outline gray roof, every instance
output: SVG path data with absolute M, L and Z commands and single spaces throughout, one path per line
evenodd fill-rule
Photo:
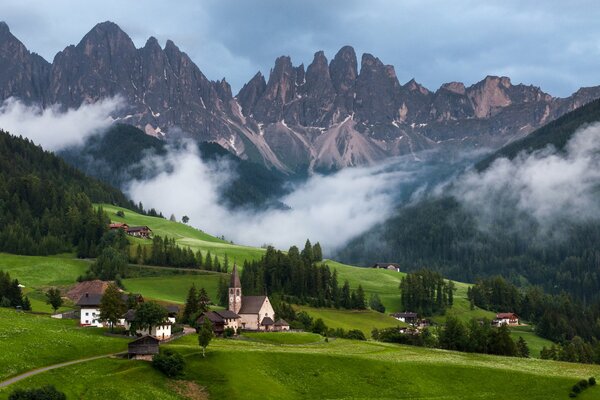
M 219 310 L 214 312 L 222 317 L 222 318 L 227 319 L 236 319 L 241 318 L 239 315 L 232 311 L 228 310 Z
M 286 321 L 282 319 L 278 319 L 280 320 L 276 321 L 274 325 L 277 326 L 289 326 L 289 323 Z
M 264 317 L 262 321 L 261 320 L 261 325 L 265 326 L 272 325 L 274 324 L 273 320 L 269 317 Z
M 175 305 L 168 305 L 164 308 L 166 308 L 169 314 L 170 313 L 178 314 L 179 312 L 179 306 Z
M 130 322 L 134 321 L 136 313 L 137 312 L 133 309 L 130 309 L 125 313 L 124 318 L 126 321 Z
M 208 311 L 206 312 L 201 314 L 198 319 L 198 323 L 204 323 L 204 319 L 206 318 L 212 323 L 223 323 L 224 321 L 222 316 L 213 311 Z
M 234 263 L 234 266 L 232 272 L 230 283 L 230 287 L 235 288 L 241 288 L 241 284 L 239 276 L 237 269 L 237 267 Z
M 80 297 L 76 304 L 77 305 L 81 307 L 90 306 L 99 306 L 101 301 L 102 295 L 101 293 L 86 293 Z
M 395 317 L 398 318 L 415 318 L 419 315 L 417 313 L 411 312 L 403 312 L 399 313 L 395 313 L 391 315 Z
M 258 314 L 263 304 L 267 297 L 268 296 L 242 296 L 242 306 L 238 314 Z
M 389 266 L 393 266 L 396 268 L 400 268 L 400 264 L 396 263 L 383 263 L 379 262 L 381 263 L 375 263 L 373 266 L 373 268 L 386 268 Z

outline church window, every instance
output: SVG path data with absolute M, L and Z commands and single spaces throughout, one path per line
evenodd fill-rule
M 240 289 L 237 289 L 236 293 L 238 297 L 240 294 Z

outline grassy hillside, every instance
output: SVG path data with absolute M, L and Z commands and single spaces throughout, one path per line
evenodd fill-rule
M 18 312 L 0 307 L 0 380 L 32 369 L 65 361 L 126 350 L 127 340 L 103 336 L 104 331 L 100 329 L 84 328 L 77 327 L 77 321 L 52 319 L 51 317 Z
M 154 371 L 148 363 L 127 360 L 105 359 L 69 367 L 27 379 L 11 387 L 0 390 L 0 399 L 6 399 L 10 391 L 17 387 L 33 387 L 49 383 L 66 392 L 69 398 L 104 399 L 143 399 L 148 398 L 181 399 L 182 388 L 193 389 L 196 398 L 206 398 L 207 393 L 211 398 L 276 399 L 314 399 L 318 398 L 353 399 L 499 399 L 521 399 L 540 400 L 568 398 L 570 387 L 580 379 L 600 375 L 600 366 L 562 363 L 548 361 L 467 354 L 373 342 L 360 342 L 344 340 L 309 342 L 298 340 L 299 344 L 271 344 L 250 340 L 231 340 L 215 339 L 208 348 L 207 357 L 202 359 L 196 336 L 192 335 L 165 345 L 182 353 L 188 363 L 181 380 L 170 381 Z M 600 388 L 594 387 L 579 398 L 592 399 L 600 395 Z
M 143 294 L 145 298 L 181 304 L 185 303 L 188 290 L 193 283 L 198 289 L 204 287 L 211 299 L 216 300 L 219 280 L 223 274 L 206 272 L 204 273 L 140 278 L 124 279 L 123 284 L 126 290 L 131 292 Z
M 106 204 L 100 204 L 108 214 L 112 221 L 119 222 L 124 222 L 130 225 L 146 225 L 150 227 L 155 234 L 165 237 L 175 238 L 178 244 L 182 246 L 189 246 L 195 251 L 201 250 L 205 255 L 208 250 L 213 256 L 217 255 L 221 258 L 227 255 L 232 264 L 234 260 L 241 265 L 244 260 L 255 260 L 261 258 L 265 250 L 247 246 L 235 245 L 210 235 L 185 224 L 156 217 L 145 216 L 126 209 Z M 116 215 L 117 210 L 125 212 L 125 217 L 123 218 Z M 137 243 L 150 244 L 150 240 L 138 240 Z
M 68 285 L 73 283 L 79 275 L 83 275 L 89 265 L 88 261 L 76 259 L 70 254 L 46 257 L 40 256 L 23 256 L 4 253 L 0 253 L 0 270 L 9 272 L 12 278 L 18 279 L 20 283 L 27 287 L 39 287 Z

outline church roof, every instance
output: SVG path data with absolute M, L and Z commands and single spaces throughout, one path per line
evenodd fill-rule
M 242 296 L 242 305 L 240 311 L 239 309 L 239 314 L 258 314 L 263 304 L 267 298 L 267 296 Z
M 235 288 L 241 288 L 241 284 L 239 276 L 237 269 L 237 266 L 234 264 L 230 282 L 230 287 Z

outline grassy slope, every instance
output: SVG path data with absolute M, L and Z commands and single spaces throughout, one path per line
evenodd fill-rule
M 468 354 L 372 342 L 333 340 L 293 345 L 270 344 L 247 340 L 213 340 L 208 349 L 206 358 L 201 357 L 196 337 L 192 335 L 166 345 L 184 354 L 187 364 L 183 378 L 187 381 L 194 381 L 207 388 L 211 398 L 282 399 L 313 399 L 317 398 L 358 399 L 497 399 L 502 392 L 502 399 L 522 399 L 539 400 L 567 398 L 570 387 L 581 378 L 600 375 L 600 366 Z M 149 363 L 111 359 L 104 359 L 41 374 L 0 391 L 0 399 L 5 399 L 15 387 L 31 387 L 52 384 L 66 392 L 69 398 L 104 399 L 140 399 L 151 398 L 178 399 L 165 378 L 153 371 Z M 582 398 L 596 398 L 600 393 L 600 388 L 589 389 Z
M 151 217 L 138 214 L 126 209 L 106 204 L 101 205 L 108 214 L 112 221 L 121 222 L 125 222 L 130 225 L 146 225 L 150 227 L 155 234 L 165 237 L 175 238 L 180 245 L 184 246 L 188 246 L 195 251 L 201 250 L 205 255 L 208 250 L 213 256 L 217 255 L 221 258 L 227 254 L 231 264 L 235 261 L 241 264 L 245 260 L 253 260 L 260 259 L 264 253 L 263 249 L 255 248 L 246 246 L 234 245 L 196 229 L 188 225 L 156 217 Z M 122 210 L 125 214 L 124 218 L 118 217 L 115 213 Z M 136 241 L 139 243 L 144 243 L 149 244 L 151 241 Z
M 346 330 L 355 329 L 359 329 L 369 338 L 371 333 L 374 328 L 382 329 L 397 326 L 404 326 L 407 325 L 393 318 L 386 314 L 379 313 L 371 310 L 343 310 L 323 308 L 314 308 L 306 306 L 296 306 L 296 311 L 306 311 L 313 319 L 321 318 L 329 328 L 341 328 Z
M 28 287 L 33 287 L 38 288 L 48 286 L 59 286 L 72 284 L 78 276 L 83 274 L 89 265 L 87 261 L 75 259 L 72 255 L 64 255 L 47 257 L 37 256 L 23 256 L 4 253 L 0 253 L 0 269 L 9 272 L 12 278 L 18 279 L 20 283 Z
M 123 280 L 123 284 L 126 290 L 135 293 L 141 293 L 145 298 L 176 303 L 185 303 L 187 293 L 192 284 L 195 284 L 197 288 L 204 287 L 211 299 L 216 300 L 219 280 L 222 273 L 206 273 L 199 274 L 181 275 L 126 279 Z
M 549 340 L 540 337 L 535 334 L 533 330 L 532 326 L 520 326 L 511 328 L 511 337 L 516 341 L 521 336 L 527 342 L 530 352 L 531 357 L 539 358 L 541 351 L 544 346 L 548 348 L 552 346 L 553 342 Z
M 103 330 L 77 327 L 77 321 L 71 320 L 59 320 L 44 316 L 22 313 L 0 307 L 0 380 L 34 368 L 71 360 L 126 350 L 127 340 L 103 336 Z

